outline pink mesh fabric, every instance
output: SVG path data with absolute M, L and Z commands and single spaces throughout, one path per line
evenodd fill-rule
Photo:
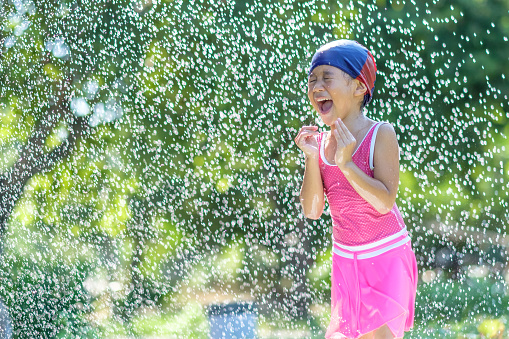
M 351 185 L 338 167 L 327 163 L 322 150 L 324 146 L 323 140 L 328 132 L 322 132 L 317 138 L 320 153 L 319 162 L 324 189 L 330 208 L 330 212 L 333 223 L 333 237 L 336 242 L 349 246 L 363 245 L 377 241 L 400 231 L 406 226 L 395 203 L 390 213 L 382 214 L 360 196 Z M 373 177 L 373 171 L 370 167 L 369 161 L 372 138 L 377 123 L 369 131 L 353 155 L 352 160 L 358 167 L 368 175 Z

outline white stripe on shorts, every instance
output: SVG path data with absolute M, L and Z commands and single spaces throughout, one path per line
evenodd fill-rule
M 406 237 L 399 241 L 395 243 L 377 250 L 372 252 L 364 253 L 357 255 L 357 259 L 364 259 L 371 258 L 377 256 L 397 247 L 401 246 L 405 244 L 411 240 L 409 236 L 407 235 Z M 344 252 L 335 247 L 333 247 L 333 252 L 338 255 L 345 258 L 354 259 L 354 254 L 350 253 Z
M 343 245 L 333 241 L 333 242 L 336 246 L 346 250 L 349 251 L 355 252 L 357 251 L 361 251 L 377 247 L 383 244 L 391 241 L 397 238 L 406 234 L 407 234 L 407 230 L 405 226 L 402 230 L 394 234 L 384 238 L 375 242 L 363 245 L 355 246 L 349 246 Z

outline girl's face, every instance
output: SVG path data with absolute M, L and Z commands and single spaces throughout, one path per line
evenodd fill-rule
M 363 98 L 366 87 L 360 82 L 350 77 L 341 70 L 333 66 L 326 65 L 322 65 L 315 68 L 309 76 L 308 81 L 308 96 L 312 105 L 319 114 L 323 121 L 328 126 L 332 126 L 338 118 L 345 119 L 349 115 L 356 110 L 358 112 L 360 109 L 359 101 Z

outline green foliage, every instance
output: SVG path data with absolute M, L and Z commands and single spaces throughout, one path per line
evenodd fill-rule
M 429 4 L 412 1 L 236 1 L 136 1 L 75 2 L 46 0 L 25 3 L 23 12 L 12 2 L 1 2 L 2 48 L 0 64 L 0 135 L 1 171 L 7 172 L 38 122 L 44 121 L 62 93 L 68 93 L 63 108 L 70 109 L 73 98 L 85 101 L 92 132 L 79 140 L 74 153 L 48 173 L 36 176 L 28 183 L 11 221 L 4 251 L 6 285 L 2 289 L 2 296 L 12 308 L 17 328 L 31 324 L 33 336 L 56 335 L 60 331 L 85 334 L 91 328 L 84 319 L 90 300 L 81 285 L 101 265 L 109 282 L 122 283 L 112 313 L 116 315 L 137 293 L 154 305 L 177 293 L 180 282 L 191 273 L 196 273 L 196 284 L 233 280 L 275 294 L 288 258 L 283 249 L 289 233 L 312 238 L 311 247 L 316 262 L 308 276 L 314 297 L 319 303 L 328 299 L 328 250 L 324 238 L 330 238 L 329 217 L 307 223 L 304 231 L 296 228 L 302 217 L 297 199 L 304 164 L 292 140 L 302 124 L 317 123 L 306 99 L 306 71 L 311 55 L 321 44 L 337 38 L 355 38 L 374 51 L 379 71 L 374 102 L 368 106 L 367 116 L 395 124 L 402 151 L 401 185 L 398 203 L 414 236 L 421 266 L 432 266 L 433 251 L 449 242 L 430 231 L 429 223 L 456 224 L 463 228 L 505 233 L 508 219 L 507 161 L 507 84 L 509 22 L 507 1 L 435 1 Z M 445 318 L 463 319 L 480 306 L 497 317 L 498 301 L 482 301 L 482 291 L 470 299 L 461 283 L 443 283 L 447 291 L 436 284 L 425 285 L 420 295 L 421 320 L 442 311 Z M 215 277 L 207 267 L 200 272 L 193 258 L 212 252 L 225 254 L 217 264 Z M 63 142 L 69 122 L 64 118 L 43 145 L 51 150 Z M 40 291 L 41 308 L 24 299 L 32 288 Z M 61 302 L 51 297 L 60 286 L 70 297 Z M 48 256 L 44 264 L 37 258 L 41 248 L 32 246 L 33 236 Z M 56 319 L 49 333 L 39 324 Z M 443 304 L 433 302 L 435 295 L 448 294 Z M 100 110 L 109 112 L 109 118 L 97 114 Z M 24 19 L 31 24 L 20 32 Z M 141 290 L 129 292 L 131 284 Z M 26 303 L 16 308 L 19 299 Z M 65 261 L 63 268 L 54 265 Z
M 458 281 L 439 279 L 427 284 L 422 284 L 419 289 L 416 304 L 416 321 L 424 323 L 431 321 L 439 324 L 453 320 L 466 322 L 470 319 L 474 319 L 480 315 L 498 317 L 502 315 L 507 315 L 508 310 L 507 307 L 509 300 L 507 284 L 500 276 L 498 279 L 488 278 L 474 279 L 476 278 L 464 278 Z
M 137 336 L 148 336 L 152 335 L 173 336 L 199 339 L 200 338 L 208 338 L 209 334 L 209 324 L 202 306 L 197 303 L 189 303 L 178 313 L 166 315 L 141 315 L 134 320 L 132 325 L 133 331 Z
M 67 338 L 71 337 L 90 338 L 96 338 L 100 332 L 86 320 L 86 316 L 91 310 L 91 299 L 83 286 L 83 282 L 92 270 L 91 251 L 74 239 L 68 239 L 62 238 L 62 234 L 49 230 L 48 225 L 38 222 L 33 228 L 14 223 L 17 227 L 16 236 L 24 236 L 31 241 L 27 244 L 20 244 L 9 242 L 4 250 L 4 254 L 0 262 L 0 278 L 2 282 L 0 289 L 0 295 L 8 307 L 13 323 L 13 332 L 17 338 L 26 338 L 37 332 L 40 337 L 51 338 Z

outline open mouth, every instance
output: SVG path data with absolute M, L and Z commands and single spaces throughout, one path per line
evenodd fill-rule
M 332 108 L 332 104 L 333 104 L 332 100 L 324 99 L 318 99 L 317 102 L 320 112 L 320 114 L 327 114 L 330 110 Z

